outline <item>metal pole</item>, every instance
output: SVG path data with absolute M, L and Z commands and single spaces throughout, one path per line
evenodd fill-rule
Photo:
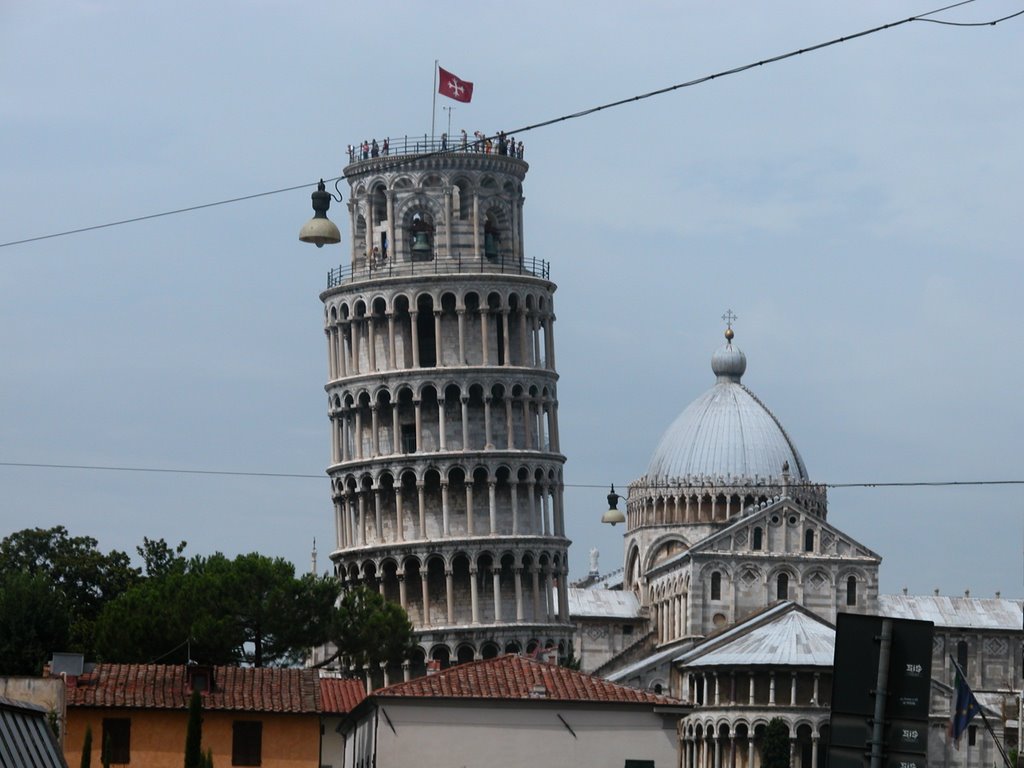
M 874 716 L 872 726 L 871 754 L 870 763 L 871 768 L 882 768 L 882 751 L 884 731 L 884 719 L 886 706 L 889 663 L 892 640 L 893 625 L 891 619 L 884 619 L 882 623 L 878 669 L 876 679 Z

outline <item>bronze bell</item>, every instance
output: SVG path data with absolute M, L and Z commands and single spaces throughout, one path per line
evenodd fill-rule
M 431 247 L 426 231 L 421 230 L 413 233 L 413 239 L 411 247 L 412 252 L 416 254 L 430 253 Z
M 498 248 L 497 239 L 493 233 L 489 231 L 485 231 L 484 252 L 485 256 L 489 259 L 494 259 L 498 257 Z

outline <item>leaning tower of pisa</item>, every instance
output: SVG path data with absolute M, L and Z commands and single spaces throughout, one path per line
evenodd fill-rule
M 354 159 L 344 170 L 350 184 L 351 255 L 349 263 L 330 271 L 322 297 L 329 361 L 327 391 L 332 440 L 329 466 L 337 536 L 331 559 L 344 586 L 366 584 L 404 607 L 412 621 L 419 650 L 408 674 L 415 675 L 429 659 L 448 664 L 510 652 L 567 651 L 571 634 L 567 606 L 567 552 L 562 499 L 563 458 L 559 448 L 552 283 L 547 262 L 525 257 L 522 206 L 526 161 L 507 154 L 474 151 L 472 146 L 445 152 L 423 140 L 418 144 L 391 142 L 388 154 Z

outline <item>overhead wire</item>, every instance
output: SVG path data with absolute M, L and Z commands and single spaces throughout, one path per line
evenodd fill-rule
M 277 478 L 312 479 L 323 480 L 328 479 L 327 474 L 191 469 L 156 467 L 123 466 L 0 461 L 0 467 L 150 473 Z M 995 480 L 886 481 L 844 482 L 818 482 L 800 481 L 787 483 L 790 489 L 808 488 L 878 488 L 984 486 L 1024 485 L 1024 479 L 999 479 Z M 677 490 L 686 486 L 670 483 L 626 483 L 619 486 L 648 491 Z M 562 483 L 564 488 L 608 489 L 608 484 L 582 483 Z M 706 488 L 731 487 L 735 484 L 705 484 Z M 781 485 L 781 481 L 775 481 L 774 485 Z
M 634 103 L 729 76 L 850 41 L 917 21 L 964 27 L 992 26 L 1024 14 L 1022 11 L 989 21 L 966 23 L 950 22 L 928 18 L 937 14 L 971 3 L 976 0 L 961 0 L 930 11 L 809 46 L 658 89 L 524 126 L 507 132 L 511 134 L 522 134 L 559 123 L 592 115 L 598 112 Z M 9 247 L 160 218 L 304 189 L 317 185 L 316 181 L 266 191 L 139 216 L 0 243 L 0 248 Z M 390 169 L 431 157 L 458 151 L 456 147 L 397 158 L 391 163 L 373 164 L 372 172 Z M 331 177 L 327 181 L 335 183 L 367 174 L 369 170 Z M 476 140 L 474 146 L 484 140 Z

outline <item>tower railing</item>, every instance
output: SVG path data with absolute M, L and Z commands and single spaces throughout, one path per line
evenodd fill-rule
M 505 151 L 501 151 L 501 143 L 497 137 L 488 138 L 480 134 L 467 136 L 464 140 L 461 134 L 444 139 L 425 135 L 419 136 L 403 136 L 385 140 L 374 140 L 375 144 L 366 141 L 348 145 L 348 163 L 397 156 L 431 154 L 445 152 L 461 152 L 503 155 L 522 160 L 524 155 L 517 145 L 510 141 L 506 144 Z
M 501 257 L 492 259 L 472 257 L 464 258 L 460 256 L 450 259 L 436 259 L 420 261 L 395 262 L 391 260 L 376 264 L 369 262 L 358 265 L 340 265 L 327 273 L 327 288 L 330 289 L 344 284 L 391 277 L 420 276 L 450 274 L 503 274 L 526 275 L 550 280 L 550 262 L 535 258 L 521 260 Z

